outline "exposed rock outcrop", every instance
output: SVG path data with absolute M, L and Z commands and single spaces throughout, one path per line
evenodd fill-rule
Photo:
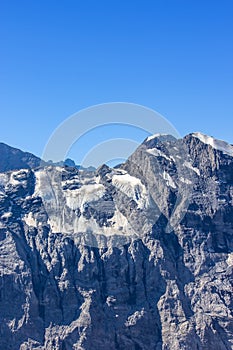
M 170 136 L 150 137 L 118 169 L 112 169 L 104 165 L 95 172 L 88 172 L 72 167 L 56 167 L 48 166 L 31 169 L 22 166 L 21 170 L 4 172 L 7 168 L 1 168 L 0 185 L 0 349 L 9 350 L 72 350 L 138 349 L 145 350 L 228 350 L 233 348 L 233 286 L 233 146 L 197 133 L 178 140 Z

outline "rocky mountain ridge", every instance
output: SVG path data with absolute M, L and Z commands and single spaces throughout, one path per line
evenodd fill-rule
M 40 158 L 28 152 L 24 152 L 19 149 L 15 148 L 3 143 L 0 143 L 0 172 L 4 172 L 12 170 L 22 169 L 26 168 L 26 169 L 38 167 L 42 162 Z
M 77 165 L 72 159 L 68 158 L 63 161 L 58 162 L 54 162 L 51 160 L 45 161 L 31 153 L 22 151 L 16 148 L 0 142 L 0 172 L 5 172 L 13 170 L 27 169 L 31 169 L 36 168 L 42 166 L 58 166 L 62 167 L 65 166 L 74 167 L 81 170 L 92 171 L 97 170 L 91 166 L 87 168 L 82 167 L 81 165 Z
M 9 350 L 95 349 L 190 350 L 224 350 L 233 348 L 232 286 L 233 270 L 233 146 L 199 133 L 195 133 L 178 140 L 171 136 L 155 135 L 146 139 L 124 164 L 115 169 L 103 165 L 93 173 L 71 167 L 41 166 L 0 173 L 0 349 Z

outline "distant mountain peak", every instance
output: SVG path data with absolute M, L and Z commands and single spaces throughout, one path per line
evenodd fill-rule
M 58 162 L 54 162 L 50 160 L 46 162 L 31 153 L 23 151 L 19 149 L 8 145 L 4 143 L 0 142 L 0 173 L 3 172 L 22 169 L 36 168 L 40 166 L 47 166 L 45 165 L 54 166 L 58 166 L 62 167 L 65 166 L 70 167 L 74 167 L 81 170 L 86 170 L 92 172 L 96 170 L 94 167 L 90 166 L 86 168 L 80 165 L 76 165 L 74 161 L 68 158 L 63 161 Z

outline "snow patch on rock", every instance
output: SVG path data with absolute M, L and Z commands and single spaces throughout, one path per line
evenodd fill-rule
M 146 141 L 148 141 L 152 140 L 161 136 L 166 136 L 166 134 L 159 133 L 155 133 L 157 134 L 152 135 L 148 137 L 147 137 Z
M 68 190 L 64 192 L 65 194 L 66 202 L 67 206 L 74 210 L 75 209 L 79 208 L 82 210 L 85 203 L 95 201 L 99 199 L 103 196 L 105 192 L 105 187 L 101 184 L 91 184 L 87 185 L 83 185 L 80 189 L 74 190 Z
M 164 153 L 160 150 L 156 148 L 151 148 L 153 149 L 149 149 L 148 148 L 147 153 L 149 153 L 157 157 L 162 157 L 170 161 L 171 161 L 171 158 L 169 157 Z
M 190 180 L 183 177 L 180 177 L 180 181 L 186 184 L 192 185 L 190 184 L 192 184 L 192 180 L 191 182 Z
M 198 176 L 200 176 L 200 170 L 198 168 L 194 167 L 193 167 L 191 163 L 187 161 L 185 161 L 184 163 L 184 167 L 185 166 L 190 169 L 197 173 Z
M 133 198 L 140 208 L 144 208 L 148 206 L 148 194 L 146 188 L 139 179 L 128 174 L 124 174 L 122 175 L 113 175 L 112 180 L 113 185 L 118 189 L 128 196 L 128 197 Z
M 233 146 L 232 146 L 226 142 L 221 140 L 217 140 L 210 136 L 205 135 L 201 133 L 197 132 L 198 133 L 194 133 L 191 135 L 198 139 L 203 143 L 209 145 L 213 148 L 222 152 L 232 157 L 233 157 Z
M 229 266 L 233 266 L 233 253 L 229 253 L 231 254 L 228 254 L 228 257 L 226 261 Z
M 163 173 L 163 177 L 167 184 L 167 186 L 171 187 L 175 189 L 177 188 L 177 187 L 172 178 L 165 170 Z
M 23 220 L 28 226 L 37 227 L 37 223 L 34 217 L 33 216 L 32 212 L 28 213 L 30 214 L 27 214 L 22 218 Z

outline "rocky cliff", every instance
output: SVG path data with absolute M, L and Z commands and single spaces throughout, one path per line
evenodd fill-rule
M 42 166 L 32 169 L 24 168 L 15 171 L 1 172 L 0 178 L 0 349 L 5 350 L 72 350 L 134 349 L 139 350 L 227 350 L 233 348 L 233 286 L 233 146 L 195 132 L 178 141 L 171 136 L 157 135 L 147 138 L 127 161 L 117 168 L 112 169 L 104 165 L 95 172 L 88 172 L 71 167 Z

